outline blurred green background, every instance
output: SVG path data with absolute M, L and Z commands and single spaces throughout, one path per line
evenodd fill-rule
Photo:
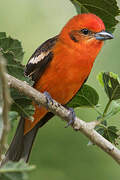
M 75 132 L 70 128 L 64 129 L 65 123 L 57 118 L 53 118 L 45 127 L 40 130 L 35 143 L 32 153 L 30 161 L 31 164 L 35 164 L 37 168 L 30 175 L 30 180 L 36 179 L 49 180 L 47 179 L 58 180 L 68 180 L 79 179 L 86 180 L 90 179 L 95 180 L 114 180 L 112 179 L 119 180 L 120 178 L 120 170 L 118 164 L 111 159 L 108 155 L 95 146 L 87 146 L 88 140 L 80 133 Z M 36 48 L 43 42 L 49 38 L 59 33 L 61 29 L 70 17 L 77 14 L 74 7 L 69 0 L 10 0 L 0 1 L 0 32 L 5 31 L 11 36 L 20 40 L 22 43 L 25 53 L 24 59 L 24 63 L 26 63 L 28 59 Z M 100 95 L 100 99 L 99 103 L 102 110 L 107 101 L 107 98 L 103 90 L 96 79 L 98 72 L 103 71 L 112 71 L 120 75 L 120 26 L 118 25 L 114 33 L 115 39 L 106 42 L 102 51 L 97 58 L 87 83 L 97 89 L 97 90 Z M 87 109 L 81 108 L 76 110 L 77 115 L 83 119 L 88 121 L 95 120 L 98 115 L 91 109 Z M 119 114 L 113 118 L 109 121 L 110 124 L 114 124 L 116 123 L 120 130 L 120 114 Z

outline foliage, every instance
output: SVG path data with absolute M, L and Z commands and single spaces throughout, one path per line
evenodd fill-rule
M 112 143 L 115 143 L 113 144 L 117 145 L 117 138 L 119 137 L 118 132 L 119 131 L 116 126 L 112 126 L 98 125 L 100 126 L 96 127 L 97 132 L 100 134 Z
M 2 167 L 1 169 L 0 167 L 0 179 L 3 180 L 27 180 L 28 178 L 27 172 L 31 171 L 31 170 L 35 169 L 35 166 L 34 165 L 30 165 L 26 164 L 23 160 L 18 161 L 20 162 L 14 162 L 14 163 L 10 161 L 8 162 L 3 166 Z
M 101 125 L 97 127 L 97 131 L 107 139 L 113 143 L 115 144 L 116 140 L 119 136 L 117 127 L 113 126 L 107 126 L 107 119 L 111 117 L 117 113 L 120 112 L 120 105 L 116 100 L 120 99 L 120 84 L 118 75 L 112 72 L 102 72 L 98 74 L 98 79 L 100 83 L 104 88 L 105 92 L 109 99 L 107 104 L 105 108 L 101 117 L 102 121 L 102 123 Z M 107 112 L 110 106 L 112 102 L 112 107 L 108 114 Z M 102 124 L 102 128 L 101 126 Z
M 118 75 L 112 72 L 104 73 L 101 72 L 100 74 L 99 72 L 98 79 L 100 79 L 100 84 L 101 82 L 104 86 L 105 91 L 108 97 L 112 102 L 112 100 L 116 100 L 120 99 L 120 81 Z
M 90 12 L 95 14 L 100 17 L 103 21 L 105 25 L 106 29 L 112 32 L 115 28 L 115 27 L 118 22 L 118 21 L 115 17 L 119 15 L 120 11 L 117 5 L 117 4 L 116 0 L 110 0 L 112 1 L 106 0 L 107 1 L 99 0 L 100 1 L 92 0 L 70 0 L 74 5 L 76 8 L 78 14 L 81 13 L 86 13 Z
M 10 37 L 7 37 L 5 32 L 1 32 L 0 35 L 0 47 L 2 54 L 6 60 L 7 62 L 7 70 L 9 74 L 21 80 L 31 84 L 32 86 L 32 81 L 26 77 L 24 75 L 24 67 L 21 63 L 23 58 L 24 53 L 20 41 L 17 40 Z M 18 112 L 18 115 L 20 115 L 31 118 L 31 116 L 34 112 L 34 108 L 31 103 L 32 101 L 32 100 L 22 94 L 20 94 L 17 90 L 12 88 L 11 91 L 12 102 L 11 110 L 14 111 Z
M 0 34 L 0 49 L 3 56 L 4 58 L 2 59 L 7 61 L 6 62 L 7 72 L 13 76 L 23 81 L 25 81 L 31 85 L 32 85 L 32 81 L 25 77 L 24 76 L 24 67 L 21 63 L 24 55 L 22 47 L 20 41 L 16 40 L 6 36 L 6 33 L 2 32 Z M 26 116 L 33 120 L 31 117 L 32 116 L 34 112 L 34 108 L 32 105 L 32 100 L 24 95 L 19 93 L 16 89 L 11 88 L 10 90 L 12 99 L 11 111 L 9 113 L 9 117 L 10 121 L 12 121 L 16 119 L 21 115 L 26 117 Z M 27 172 L 27 171 L 31 171 L 34 167 L 35 166 L 30 166 L 25 163 L 21 160 L 21 161 L 17 163 L 9 162 L 3 166 L 0 170 L 0 179 L 5 180 L 23 180 L 28 179 Z M 2 99 L 0 99 L 0 138 L 2 133 L 3 128 L 2 123 L 2 113 L 1 115 L 2 109 Z M 0 88 L 1 86 L 1 81 L 0 83 Z M 1 87 L 0 89 L 0 94 L 1 92 Z M 1 95 L 0 98 L 2 98 Z
M 68 104 L 69 107 L 73 107 L 74 108 L 84 106 L 89 107 L 93 107 L 98 104 L 99 98 L 99 96 L 95 89 L 93 88 L 88 85 L 83 85 L 81 89 L 80 89 L 76 95 Z

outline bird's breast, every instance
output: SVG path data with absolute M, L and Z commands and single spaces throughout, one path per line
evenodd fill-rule
M 80 88 L 88 76 L 90 72 L 92 67 L 92 63 L 90 63 L 90 61 L 83 56 L 73 50 L 66 47 L 64 47 L 60 48 L 60 45 L 58 49 L 57 46 L 53 51 L 53 55 L 54 53 L 53 59 L 38 82 L 35 84 L 35 88 L 40 91 L 42 92 L 46 91 L 49 92 L 53 99 L 54 99 L 60 103 L 63 104 L 65 104 L 70 101 Z

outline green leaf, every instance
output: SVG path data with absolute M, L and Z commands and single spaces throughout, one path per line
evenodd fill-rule
M 13 121 L 17 119 L 18 117 L 18 113 L 14 111 L 10 111 L 8 115 L 10 121 Z
M 5 57 L 5 58 L 7 62 L 7 70 L 9 74 L 21 80 L 25 81 L 26 79 L 24 76 L 24 66 L 22 65 L 14 59 L 13 55 L 9 53 L 6 53 L 2 55 Z
M 18 161 L 20 162 L 10 162 L 12 161 L 7 162 L 4 166 L 3 165 L 1 169 L 0 167 L 0 179 L 3 180 L 26 180 L 28 179 L 28 175 L 27 172 L 31 171 L 36 168 L 35 167 L 34 165 L 29 165 L 22 160 Z
M 7 65 L 6 64 L 7 70 L 7 72 L 11 75 L 23 81 L 25 81 L 31 85 L 33 85 L 33 81 L 27 77 L 24 76 L 24 67 L 21 63 L 23 58 L 23 50 L 21 44 L 18 40 L 13 39 L 10 37 L 6 37 L 6 33 L 2 33 L 4 32 L 0 33 L 0 46 L 2 54 L 4 57 L 6 61 Z M 13 101 L 12 105 L 11 106 L 11 110 L 19 113 L 19 117 L 21 115 L 25 117 L 30 117 L 28 118 L 34 120 L 31 118 L 34 112 L 34 108 L 32 104 L 32 100 L 25 96 L 21 94 L 16 90 L 14 89 L 12 89 L 10 90 Z
M 83 106 L 92 107 L 98 104 L 99 98 L 98 94 L 95 89 L 94 89 L 91 87 L 87 85 L 83 85 L 81 89 L 80 89 L 76 95 L 68 104 L 69 107 L 73 107 L 74 108 Z
M 0 39 L 6 38 L 6 33 L 4 32 L 0 32 Z
M 32 85 L 33 83 L 28 77 L 24 77 L 24 67 L 21 63 L 23 58 L 24 52 L 23 54 L 23 49 L 21 44 L 20 41 L 19 41 L 15 39 L 10 38 L 12 37 L 7 37 L 5 32 L 0 32 L 0 47 L 2 54 L 7 62 L 7 70 L 9 74 L 21 80 L 26 81 L 30 83 Z
M 119 131 L 116 126 L 111 126 L 105 127 L 107 126 L 100 126 L 102 125 L 96 127 L 96 131 L 100 134 L 105 138 L 111 142 L 112 143 L 116 145 L 116 141 L 118 137 L 119 137 L 118 132 Z
M 118 19 L 117 21 L 116 16 L 118 16 L 120 12 L 119 8 L 118 8 L 116 0 L 104 0 L 106 1 L 101 0 L 95 1 L 97 0 L 70 0 L 74 5 L 76 9 L 78 14 L 81 13 L 89 13 L 87 12 L 93 13 L 100 17 L 103 21 L 105 25 L 106 29 L 112 32 L 115 28 L 115 26 L 118 22 Z
M 103 72 L 99 72 L 97 76 L 97 79 L 102 87 L 104 87 L 103 76 Z
M 103 85 L 104 83 L 104 88 L 106 93 L 110 100 L 116 100 L 120 99 L 120 81 L 118 75 L 112 72 L 102 72 L 99 74 L 99 78 L 98 79 L 101 84 L 101 81 Z
M 11 97 L 13 98 L 13 102 L 11 106 L 11 111 L 15 111 L 17 112 L 22 116 L 27 117 L 31 120 L 35 120 L 32 118 L 33 113 L 34 115 L 34 110 L 35 110 L 33 105 L 32 104 L 32 100 L 26 96 L 18 92 L 16 89 L 12 88 L 10 89 L 11 91 Z
M 23 58 L 24 53 L 21 45 L 20 41 L 16 40 L 17 39 L 13 39 L 10 37 L 6 37 L 6 34 L 3 32 L 1 32 L 0 35 L 0 48 L 2 48 L 2 52 L 5 54 L 7 53 L 12 54 L 15 60 L 21 62 Z
M 19 117 L 19 116 L 18 112 L 14 111 L 9 111 L 8 116 L 10 123 L 11 128 L 15 127 L 14 126 L 14 121 L 18 119 Z
M 34 111 L 34 107 L 32 105 L 32 100 L 29 98 L 19 93 L 18 90 L 10 88 L 12 89 L 10 89 L 12 100 L 13 98 L 13 104 L 12 102 L 11 109 L 12 111 L 16 111 L 21 115 L 25 117 L 29 117 L 30 120 L 32 115 L 33 115 Z M 7 69 L 9 74 L 23 81 L 26 81 L 30 83 L 28 84 L 33 84 L 33 82 L 28 78 L 24 76 L 24 67 L 18 62 L 13 59 L 13 55 L 12 55 L 8 53 L 3 56 L 6 58 L 7 62 Z
M 7 71 L 8 73 L 16 78 L 18 78 L 20 80 L 28 82 L 30 85 L 33 85 L 33 81 L 29 78 L 24 76 L 24 66 L 19 62 L 14 59 L 13 55 L 9 53 L 4 53 L 6 54 L 3 53 L 4 58 L 6 59 L 7 63 L 6 68 L 7 66 Z
M 107 118 L 111 117 L 112 116 L 113 116 L 119 112 L 120 112 L 120 103 L 119 103 L 115 101 L 112 102 L 111 111 L 107 114 Z

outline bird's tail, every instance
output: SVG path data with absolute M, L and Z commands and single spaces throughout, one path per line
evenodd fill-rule
M 46 114 L 44 118 L 39 121 L 33 129 L 26 134 L 24 136 L 24 125 L 25 121 L 24 118 L 21 118 L 18 125 L 15 135 L 11 143 L 9 149 L 8 147 L 8 151 L 7 151 L 4 159 L 2 163 L 2 165 L 6 163 L 6 162 L 10 160 L 13 161 L 19 161 L 21 158 L 24 159 L 25 162 L 27 162 L 29 158 L 33 143 L 35 139 L 38 129 L 44 125 L 52 116 L 53 118 L 53 114 L 49 112 L 49 113 Z

